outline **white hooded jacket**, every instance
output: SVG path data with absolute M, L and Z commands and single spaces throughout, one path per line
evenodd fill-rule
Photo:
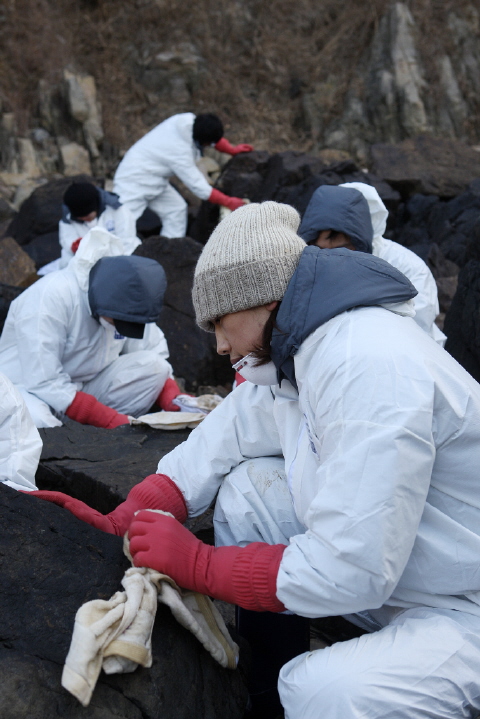
M 14 383 L 37 397 L 58 412 L 64 413 L 80 389 L 120 355 L 143 350 L 152 350 L 164 359 L 168 359 L 168 345 L 162 332 L 154 322 L 146 325 L 143 339 L 120 338 L 112 326 L 105 327 L 92 317 L 88 301 L 88 283 L 90 270 L 101 257 L 124 255 L 121 240 L 99 228 L 93 228 L 83 240 L 77 253 L 66 269 L 47 275 L 23 292 L 11 305 L 0 340 L 0 369 Z
M 434 322 L 439 313 L 438 292 L 434 277 L 425 262 L 413 252 L 397 243 L 383 237 L 386 227 L 388 212 L 376 189 L 366 183 L 354 182 L 352 183 L 345 183 L 339 186 L 355 189 L 362 193 L 368 203 L 373 227 L 373 241 L 372 254 L 385 260 L 398 269 L 410 280 L 417 290 L 418 294 L 415 299 L 416 322 L 443 347 L 447 339 Z
M 200 157 L 200 153 L 193 140 L 193 125 L 196 116 L 192 113 L 182 113 L 171 117 L 161 123 L 134 144 L 127 152 L 117 168 L 114 178 L 114 188 L 123 203 L 136 199 L 139 194 L 147 200 L 151 200 L 160 195 L 168 183 L 168 178 L 174 175 L 184 183 L 193 194 L 203 200 L 207 200 L 212 189 L 205 177 L 195 164 Z
M 292 612 L 312 617 L 354 613 L 383 606 L 408 607 L 423 605 L 456 609 L 480 615 L 480 493 L 478 485 L 480 410 L 480 386 L 410 318 L 380 307 L 364 307 L 343 312 L 319 327 L 304 341 L 293 358 L 298 391 L 286 380 L 274 387 L 256 386 L 246 381 L 225 399 L 186 440 L 159 462 L 158 471 L 171 477 L 183 492 L 190 516 L 200 515 L 209 506 L 226 475 L 241 462 L 258 457 L 283 456 L 294 509 L 306 532 L 293 537 L 283 556 L 277 580 L 277 596 Z

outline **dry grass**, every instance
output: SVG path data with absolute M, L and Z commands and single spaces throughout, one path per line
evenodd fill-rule
M 221 116 L 232 139 L 252 142 L 260 148 L 280 150 L 289 147 L 308 149 L 313 142 L 309 132 L 295 121 L 299 111 L 299 93 L 333 77 L 334 91 L 325 107 L 326 120 L 341 113 L 344 91 L 353 76 L 389 0 L 256 0 L 228 0 L 224 3 L 213 0 L 20 0 L 5 0 L 0 28 L 0 78 L 4 109 L 14 110 L 20 129 L 32 126 L 37 113 L 39 79 L 54 83 L 60 81 L 63 69 L 67 64 L 94 74 L 102 101 L 106 138 L 114 146 L 125 149 L 148 128 L 175 111 L 215 111 Z M 134 78 L 131 52 L 151 47 L 161 51 L 186 42 L 192 43 L 205 61 L 206 73 L 187 104 L 160 101 L 153 106 L 147 92 Z M 437 55 L 439 41 L 447 43 L 446 18 L 448 11 L 468 5 L 468 0 L 410 0 L 409 5 L 426 40 L 421 49 L 427 61 Z

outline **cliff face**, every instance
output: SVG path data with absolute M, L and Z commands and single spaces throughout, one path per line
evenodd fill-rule
M 86 171 L 111 174 L 124 151 L 147 130 L 172 113 L 187 111 L 215 111 L 223 118 L 229 137 L 272 151 L 290 148 L 313 152 L 326 148 L 345 151 L 367 165 L 372 142 L 395 142 L 421 134 L 461 139 L 473 145 L 479 141 L 480 109 L 480 18 L 475 4 L 469 0 L 411 0 L 405 2 L 350 0 L 234 0 L 225 4 L 204 0 L 193 3 L 171 0 L 7 0 L 0 13 L 0 170 L 3 182 L 12 188 L 21 178 Z

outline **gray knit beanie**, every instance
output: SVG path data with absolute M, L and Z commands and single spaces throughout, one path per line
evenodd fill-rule
M 303 240 L 296 234 L 300 221 L 297 211 L 289 205 L 269 201 L 262 203 L 252 203 L 241 207 L 233 212 L 218 225 L 207 242 L 196 266 L 192 295 L 198 325 L 209 332 L 214 330 L 213 321 L 218 317 L 281 300 L 305 248 Z

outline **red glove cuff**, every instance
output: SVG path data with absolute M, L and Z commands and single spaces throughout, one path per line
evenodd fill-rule
M 276 596 L 276 581 L 281 560 L 286 547 L 282 545 L 270 545 L 263 543 L 253 543 L 243 548 L 235 547 L 222 547 L 214 549 L 211 555 L 206 580 L 205 593 L 209 593 L 209 589 L 215 588 L 216 592 L 215 596 L 250 610 L 259 611 L 281 612 L 286 609 Z M 213 587 L 208 580 L 213 579 Z
M 182 392 L 175 380 L 168 377 L 156 401 L 161 408 L 166 411 L 178 411 L 181 409 L 176 405 L 172 404 L 172 401 Z
M 132 488 L 128 496 L 127 501 L 131 500 L 138 504 L 138 509 L 159 509 L 170 513 L 182 524 L 187 520 L 188 513 L 185 501 L 182 493 L 178 487 L 167 475 L 159 474 L 153 474 L 148 476 L 141 482 Z
M 65 413 L 68 417 L 82 424 L 86 424 L 98 427 L 110 429 L 120 425 L 129 423 L 128 417 L 101 403 L 92 395 L 79 391 L 78 390 L 72 403 L 67 409 Z
M 235 152 L 235 147 L 223 136 L 215 145 L 215 149 L 221 152 L 233 155 Z

